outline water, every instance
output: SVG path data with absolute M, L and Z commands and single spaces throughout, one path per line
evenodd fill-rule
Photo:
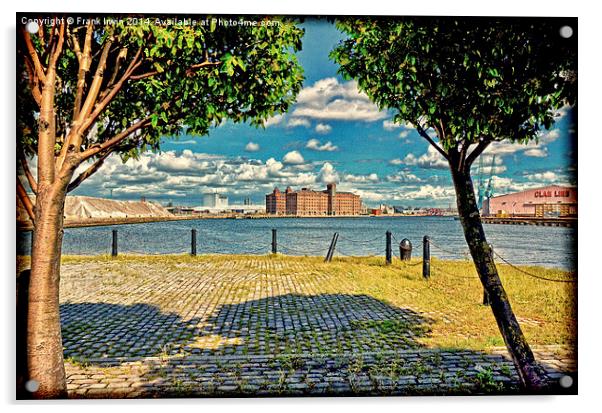
M 118 229 L 119 253 L 160 254 L 190 253 L 191 228 L 197 229 L 197 253 L 248 254 L 265 254 L 271 250 L 271 228 L 277 229 L 278 251 L 289 255 L 325 255 L 334 231 L 340 234 L 336 255 L 368 256 L 372 255 L 385 256 L 385 231 L 390 230 L 393 234 L 393 253 L 397 255 L 399 242 L 406 237 L 413 243 L 413 256 L 421 256 L 423 235 L 429 235 L 433 241 L 432 256 L 444 259 L 462 259 L 467 257 L 467 248 L 460 223 L 452 217 L 363 217 L 359 218 L 249 219 L 209 219 L 189 221 L 177 221 L 66 229 L 64 237 L 63 254 L 90 255 L 111 254 L 111 229 Z M 532 226 L 497 225 L 485 224 L 485 231 L 489 242 L 493 244 L 496 252 L 514 264 L 535 265 L 573 270 L 576 262 L 576 231 L 572 228 Z M 17 254 L 29 254 L 30 232 L 17 235 Z

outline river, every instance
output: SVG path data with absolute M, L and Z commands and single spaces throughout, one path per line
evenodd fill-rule
M 119 253 L 160 254 L 190 252 L 191 229 L 197 229 L 198 253 L 246 254 L 264 254 L 269 252 L 272 238 L 271 229 L 277 229 L 278 252 L 292 255 L 325 255 L 334 231 L 340 234 L 336 255 L 385 256 L 385 231 L 390 230 L 393 235 L 393 251 L 396 256 L 399 251 L 397 246 L 403 238 L 408 238 L 413 245 L 413 256 L 422 255 L 422 238 L 427 234 L 432 240 L 432 256 L 444 259 L 462 259 L 466 257 L 467 249 L 460 223 L 452 217 L 364 217 L 344 218 L 333 218 L 226 219 L 208 219 L 189 221 L 177 221 L 65 229 L 63 254 L 87 255 L 109 254 L 111 250 L 111 230 L 118 229 Z M 574 270 L 576 261 L 576 232 L 575 228 L 485 224 L 485 231 L 488 239 L 497 253 L 514 264 L 536 265 Z M 17 233 L 17 255 L 29 254 L 30 233 Z

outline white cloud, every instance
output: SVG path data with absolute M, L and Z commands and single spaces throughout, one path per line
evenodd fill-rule
M 495 195 L 499 195 L 523 191 L 536 188 L 547 185 L 551 182 L 561 185 L 570 185 L 569 181 L 564 181 L 561 177 L 552 172 L 546 172 L 542 173 L 538 173 L 525 176 L 529 181 L 522 182 L 518 182 L 510 178 L 496 176 L 495 174 L 492 178 L 492 182 L 495 193 Z
M 307 128 L 311 127 L 311 124 L 309 120 L 305 118 L 298 118 L 294 117 L 296 118 L 292 118 L 287 121 L 287 127 L 291 128 L 296 127 L 302 126 Z
M 390 166 L 391 165 L 395 165 L 396 166 L 405 164 L 403 160 L 399 158 L 396 158 L 389 161 Z
M 217 158 L 217 157 L 210 155 L 195 153 L 188 149 L 185 149 L 179 156 L 173 151 L 169 151 L 165 152 L 160 156 L 150 158 L 146 157 L 141 158 L 144 162 L 140 163 L 148 168 L 153 167 L 165 172 L 177 173 L 180 172 L 199 172 L 208 169 L 211 165 L 213 160 Z
M 526 144 L 507 142 L 494 142 L 488 147 L 484 153 L 489 154 L 495 154 L 501 156 L 511 155 L 517 153 L 522 153 L 527 156 L 534 157 L 546 157 L 548 154 L 547 145 L 555 141 L 560 137 L 560 130 L 555 128 L 548 131 L 543 131 L 538 134 L 538 142 L 532 141 Z
M 192 144 L 193 145 L 197 144 L 197 141 L 191 139 L 189 140 L 182 140 L 184 141 L 174 140 L 170 141 L 171 144 L 178 145 L 183 145 L 187 144 L 188 145 Z
M 323 144 L 317 139 L 310 139 L 306 144 L 306 148 L 311 150 L 318 151 L 326 151 L 330 152 L 338 150 L 338 146 L 334 145 L 333 145 L 331 141 L 329 141 Z
M 538 181 L 555 182 L 560 180 L 560 177 L 554 172 L 550 171 L 546 171 L 546 172 L 530 174 L 525 177 L 531 181 Z
M 315 128 L 315 131 L 320 134 L 327 134 L 331 132 L 332 128 L 330 125 L 322 123 L 318 123 Z
M 376 202 L 385 200 L 387 198 L 385 194 L 375 191 L 366 190 L 354 188 L 355 189 L 350 189 L 350 191 L 360 196 L 362 201 L 369 201 Z
M 418 166 L 427 169 L 448 169 L 448 164 L 444 157 L 431 145 L 429 145 L 426 153 L 418 157 L 411 153 L 406 156 L 403 160 L 403 164 L 410 166 Z
M 388 131 L 391 131 L 395 129 L 403 127 L 401 126 L 403 125 L 394 122 L 391 120 L 384 120 L 383 123 L 383 128 Z
M 408 130 L 402 130 L 399 134 L 399 139 L 403 139 L 407 138 L 410 133 L 410 131 Z
M 199 196 L 203 192 L 218 190 L 232 194 L 255 195 L 264 191 L 268 191 L 275 186 L 295 185 L 304 186 L 317 183 L 318 171 L 314 171 L 315 165 L 301 164 L 288 165 L 283 162 L 271 158 L 264 162 L 256 159 L 237 158 L 228 158 L 193 152 L 186 150 L 179 154 L 174 151 L 159 153 L 144 153 L 137 159 L 130 159 L 124 164 L 118 156 L 109 157 L 99 171 L 86 181 L 76 190 L 74 194 L 98 196 L 108 196 L 111 188 L 115 197 L 133 197 L 144 195 L 150 198 L 159 198 Z M 81 172 L 88 165 L 83 165 L 76 173 Z
M 319 181 L 326 184 L 331 183 L 337 183 L 340 179 L 338 173 L 335 169 L 333 165 L 328 162 L 326 162 L 319 171 L 318 178 Z
M 260 150 L 260 145 L 256 143 L 252 142 L 249 142 L 245 147 L 245 151 L 248 152 L 256 152 Z
M 541 148 L 534 148 L 528 149 L 523 152 L 525 156 L 534 157 L 547 157 L 548 155 L 548 149 L 545 147 Z
M 503 158 L 500 156 L 493 157 L 493 155 L 489 154 L 483 154 L 481 155 L 483 166 L 480 172 L 483 176 L 487 177 L 493 174 L 499 174 L 504 173 L 507 169 L 507 167 L 503 165 Z M 471 171 L 475 177 L 479 172 L 479 166 L 481 162 L 480 160 L 472 164 Z M 495 162 L 493 166 L 491 162 Z
M 427 185 L 423 185 L 416 190 L 403 193 L 403 197 L 406 199 L 417 200 L 435 200 L 450 199 L 455 197 L 455 192 L 452 188 L 448 187 Z
M 300 152 L 295 150 L 295 151 L 288 152 L 283 158 L 283 162 L 286 164 L 301 164 L 305 162 L 304 158 L 303 157 Z
M 346 120 L 365 121 L 369 122 L 379 120 L 387 117 L 387 113 L 383 111 L 379 111 L 377 106 L 363 93 L 359 92 L 356 81 L 351 81 L 340 84 L 336 78 L 332 77 L 319 80 L 311 86 L 303 88 L 297 96 L 297 102 L 291 116 L 296 117 L 304 117 L 323 120 Z
M 264 121 L 263 126 L 267 128 L 271 126 L 277 125 L 281 123 L 283 119 L 283 115 L 281 114 L 279 114 L 267 119 L 268 120 Z
M 404 183 L 419 183 L 424 181 L 416 175 L 407 171 L 399 171 L 398 173 L 387 176 L 387 182 Z
M 344 182 L 353 183 L 376 183 L 380 180 L 379 179 L 378 175 L 375 173 L 371 173 L 367 175 L 359 175 L 347 174 L 343 175 L 342 179 L 340 179 Z

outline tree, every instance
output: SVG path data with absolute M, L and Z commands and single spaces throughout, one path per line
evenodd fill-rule
M 178 136 L 184 129 L 187 134 L 206 135 L 210 129 L 227 119 L 259 126 L 269 117 L 287 110 L 301 87 L 303 76 L 295 55 L 300 50 L 303 31 L 290 18 L 268 19 L 246 17 L 243 25 L 226 25 L 216 17 L 187 24 L 177 17 L 123 16 L 84 20 L 59 17 L 40 26 L 37 33 L 31 34 L 21 25 L 17 48 L 17 80 L 18 84 L 17 149 L 22 173 L 17 178 L 17 194 L 34 224 L 28 306 L 27 347 L 28 378 L 40 383 L 35 397 L 63 397 L 66 393 L 59 311 L 59 284 L 65 196 L 98 170 L 109 155 L 118 154 L 126 161 L 146 150 L 159 151 L 162 136 Z M 28 160 L 37 155 L 37 178 L 29 169 Z M 35 202 L 25 188 L 24 180 L 35 197 Z
M 502 336 L 517 368 L 521 382 L 530 391 L 540 389 L 544 382 L 500 280 L 490 247 L 486 239 L 475 197 L 470 171 L 471 165 L 493 142 L 505 141 L 526 143 L 537 139 L 542 129 L 551 127 L 558 109 L 567 104 L 574 104 L 576 97 L 576 40 L 562 38 L 558 31 L 565 23 L 558 19 L 466 19 L 448 18 L 358 19 L 339 19 L 337 27 L 348 36 L 331 52 L 331 56 L 340 66 L 340 72 L 348 78 L 356 79 L 360 88 L 382 109 L 393 110 L 395 123 L 410 122 L 417 130 L 448 162 L 456 194 L 457 205 L 465 238 L 481 282 L 490 299 L 490 304 Z M 572 27 L 576 27 L 576 20 L 571 20 Z

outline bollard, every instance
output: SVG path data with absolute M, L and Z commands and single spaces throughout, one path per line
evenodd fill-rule
M 272 229 L 272 244 L 271 242 L 272 253 L 275 254 L 277 253 L 277 231 L 276 229 Z
M 429 236 L 425 235 L 423 238 L 423 276 L 426 280 L 430 278 L 430 240 Z
M 112 231 L 112 257 L 117 257 L 118 253 L 118 233 L 116 229 L 115 229 L 113 230 Z
M 412 249 L 412 245 L 409 239 L 405 238 L 399 243 L 400 259 L 403 261 L 407 261 L 411 260 Z
M 336 244 L 338 240 L 339 234 L 335 232 L 332 239 L 326 256 L 324 262 L 331 262 L 336 246 Z
M 390 231 L 386 231 L 386 264 L 389 265 L 392 263 L 392 246 L 391 237 L 392 235 Z
M 196 256 L 197 254 L 197 234 L 196 229 L 192 229 L 191 232 L 191 256 Z

